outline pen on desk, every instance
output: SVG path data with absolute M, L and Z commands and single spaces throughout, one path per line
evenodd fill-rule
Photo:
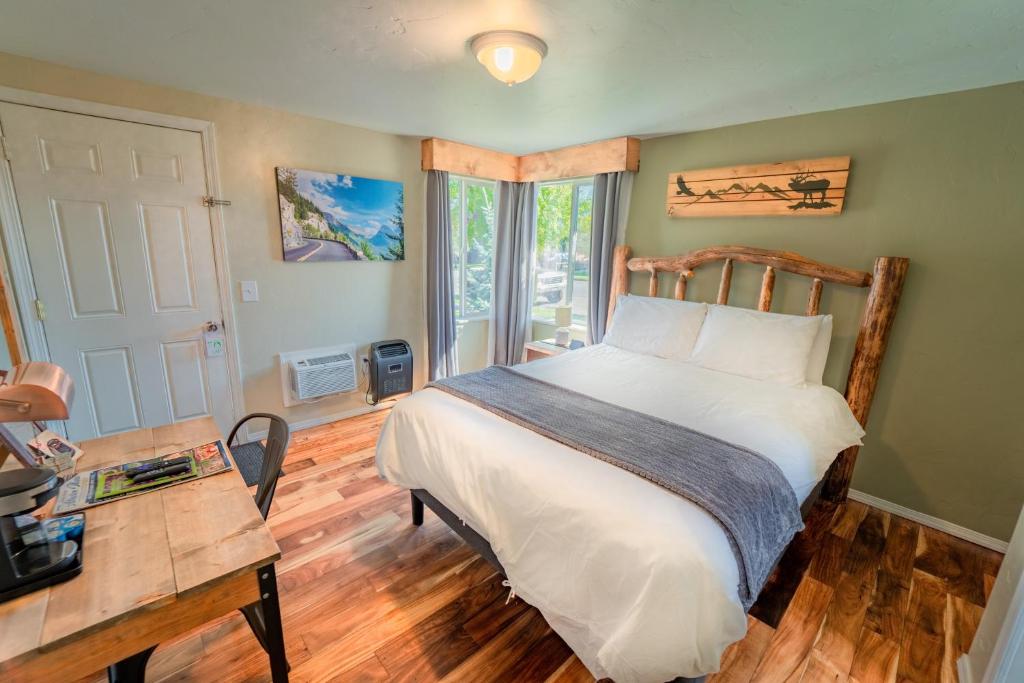
M 153 463 L 138 466 L 127 471 L 125 473 L 129 478 L 134 479 L 143 474 L 156 470 L 163 470 L 178 465 L 185 464 L 189 464 L 190 460 L 188 456 L 183 456 L 169 460 Z
M 191 465 L 188 463 L 182 463 L 170 467 L 150 470 L 132 478 L 132 484 L 138 484 L 148 482 L 161 478 L 185 473 L 191 471 Z

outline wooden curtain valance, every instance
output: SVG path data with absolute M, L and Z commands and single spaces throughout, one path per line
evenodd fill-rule
M 639 168 L 639 139 L 630 137 L 619 138 L 519 156 L 436 138 L 424 139 L 421 144 L 421 170 L 442 170 L 457 174 L 490 179 L 521 182 L 565 179 L 626 170 L 635 171 Z
M 638 138 L 626 137 L 619 138 L 526 155 L 519 157 L 518 178 L 520 182 L 552 180 L 588 176 L 603 173 L 622 171 L 637 171 L 639 167 L 640 142 Z
M 518 180 L 518 171 L 519 157 L 509 154 L 437 138 L 428 138 L 421 141 L 421 170 L 441 170 L 461 175 L 497 180 L 514 181 Z

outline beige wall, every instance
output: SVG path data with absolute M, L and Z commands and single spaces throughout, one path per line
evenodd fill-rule
M 261 107 L 101 75 L 0 53 L 0 85 L 210 121 L 216 126 L 222 195 L 233 202 L 225 211 L 232 305 L 236 314 L 246 411 L 269 410 L 297 422 L 365 407 L 362 391 L 291 409 L 283 408 L 275 353 L 351 341 L 363 346 L 378 339 L 405 338 L 415 347 L 418 384 L 425 378 L 425 337 L 423 289 L 423 176 L 419 167 L 419 140 L 385 134 Z M 396 263 L 283 263 L 274 174 L 275 166 L 287 166 L 393 180 L 404 182 L 407 261 Z M 240 302 L 238 280 L 257 280 L 262 301 L 255 303 Z
M 1024 400 L 1024 333 L 1022 261 L 1024 249 L 1024 83 L 965 92 L 796 117 L 643 141 L 640 170 L 634 188 L 626 240 L 638 255 L 665 255 L 714 244 L 742 244 L 795 251 L 822 261 L 870 270 L 876 255 L 903 255 L 913 260 L 854 479 L 854 488 L 1004 540 L 1010 536 L 1024 497 Z M 680 219 L 665 216 L 665 194 L 670 171 L 843 154 L 853 156 L 847 203 L 841 216 L 816 218 L 781 217 Z M 827 285 L 822 308 L 836 314 L 836 336 L 826 377 L 829 384 L 842 387 L 863 298 L 851 289 Z M 800 312 L 806 300 L 806 284 L 779 277 L 774 310 Z M 760 270 L 738 268 L 731 303 L 754 307 Z M 699 273 L 687 297 L 713 301 L 718 270 Z M 633 292 L 644 293 L 647 280 L 633 279 Z

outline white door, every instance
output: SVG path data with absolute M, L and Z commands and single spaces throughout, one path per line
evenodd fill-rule
M 207 321 L 223 324 L 222 307 L 217 282 L 209 210 L 201 204 L 207 189 L 201 136 L 197 133 L 0 102 L 0 125 L 6 140 L 37 295 L 45 311 L 43 326 L 51 359 L 72 374 L 77 389 L 68 425 L 69 437 L 79 440 L 213 414 L 222 429 L 230 428 L 233 416 L 226 356 L 207 357 L 203 334 Z

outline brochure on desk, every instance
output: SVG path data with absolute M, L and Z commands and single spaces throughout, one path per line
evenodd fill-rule
M 232 469 L 232 464 L 226 453 L 222 442 L 218 440 L 195 447 L 145 460 L 130 462 L 114 466 L 79 472 L 64 483 L 59 490 L 54 509 L 54 514 L 64 514 L 125 498 L 227 471 Z M 136 468 L 156 465 L 161 462 L 186 457 L 190 468 L 184 472 L 151 480 L 138 484 L 133 483 L 126 473 Z

